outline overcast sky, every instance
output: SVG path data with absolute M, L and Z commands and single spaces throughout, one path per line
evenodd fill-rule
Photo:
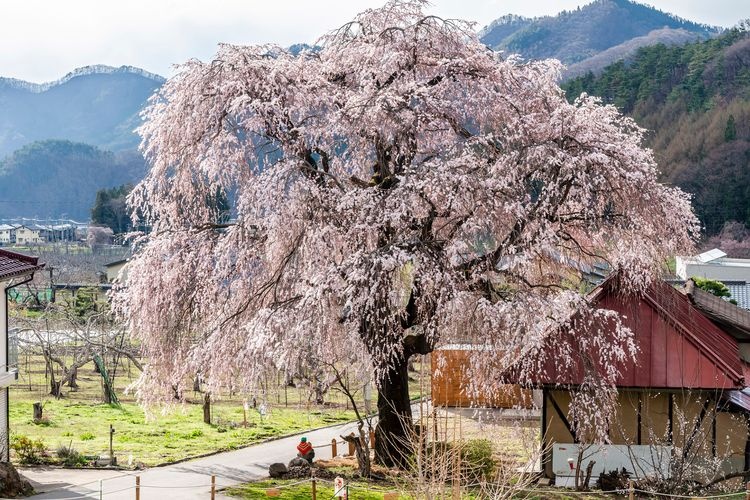
M 273 42 L 286 46 L 298 42 L 312 42 L 320 35 L 345 23 L 361 10 L 384 4 L 383 0 L 29 0 L 0 0 L 0 75 L 36 82 L 55 80 L 75 68 L 91 64 L 132 65 L 169 77 L 171 65 L 191 58 L 208 59 L 213 55 L 218 42 L 245 44 Z M 550 15 L 591 2 L 576 0 L 433 0 L 432 12 L 441 16 L 473 20 L 480 28 L 508 12 L 528 16 Z M 694 21 L 728 27 L 750 16 L 750 0 L 645 0 L 641 2 Z

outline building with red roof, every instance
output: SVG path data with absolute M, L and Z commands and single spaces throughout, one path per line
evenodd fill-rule
M 750 413 L 750 393 L 746 377 L 750 372 L 750 331 L 741 330 L 731 308 L 738 308 L 691 286 L 681 291 L 662 281 L 655 282 L 642 297 L 626 296 L 618 292 L 615 279 L 608 279 L 588 296 L 598 308 L 616 311 L 624 325 L 632 331 L 638 351 L 635 362 L 625 361 L 618 366 L 616 414 L 610 424 L 605 446 L 588 447 L 592 438 L 580 434 L 571 413 L 571 402 L 585 375 L 604 369 L 590 353 L 581 352 L 574 363 L 561 368 L 550 355 L 537 381 L 543 392 L 541 425 L 544 473 L 549 477 L 556 477 L 556 483 L 572 485 L 576 467 L 584 470 L 589 462 L 594 462 L 592 483 L 601 472 L 624 467 L 634 476 L 675 474 L 678 469 L 693 479 L 702 463 L 709 476 L 750 470 L 750 446 L 747 418 Z M 562 332 L 558 339 L 564 344 L 573 332 Z M 585 448 L 587 458 L 581 461 L 578 452 Z M 613 328 L 605 324 L 598 328 Z
M 2 454 L 0 461 L 8 461 L 9 448 L 9 387 L 17 378 L 17 367 L 15 361 L 10 359 L 8 327 L 8 291 L 13 288 L 29 281 L 33 278 L 35 272 L 41 269 L 45 265 L 39 263 L 37 258 L 2 249 L 0 249 L 0 290 L 4 294 L 0 304 L 0 429 L 4 430 L 4 436 L 0 437 L 3 443 L 0 447 Z

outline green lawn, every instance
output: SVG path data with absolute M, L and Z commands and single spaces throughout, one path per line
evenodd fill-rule
M 311 496 L 311 482 L 293 485 L 300 480 L 266 480 L 258 482 L 248 483 L 225 490 L 226 494 L 244 499 L 268 499 L 267 490 L 274 488 L 279 489 L 280 494 L 277 498 L 284 500 L 309 500 Z M 385 493 L 397 491 L 386 486 L 376 485 L 363 482 L 354 482 L 350 484 L 349 498 L 355 500 L 382 500 Z M 318 481 L 316 488 L 318 499 L 328 499 L 333 498 L 334 491 L 331 483 Z
M 46 461 L 56 462 L 55 450 L 61 446 L 70 446 L 86 456 L 97 456 L 108 453 L 110 423 L 115 429 L 113 444 L 119 465 L 127 467 L 141 464 L 150 466 L 172 462 L 220 451 L 235 449 L 271 438 L 303 432 L 309 429 L 353 420 L 355 415 L 347 398 L 333 389 L 326 393 L 326 406 L 318 406 L 311 402 L 310 393 L 306 388 L 284 387 L 281 374 L 269 373 L 263 382 L 263 391 L 257 395 L 257 403 L 265 402 L 268 411 L 262 420 L 259 412 L 251 407 L 247 413 L 247 428 L 243 424 L 243 404 L 246 396 L 226 394 L 212 402 L 212 425 L 204 424 L 200 393 L 188 393 L 187 402 L 165 415 L 157 407 L 149 421 L 132 393 L 126 394 L 124 389 L 139 376 L 138 370 L 122 361 L 118 367 L 115 382 L 116 391 L 122 404 L 120 408 L 102 403 L 102 379 L 94 370 L 91 362 L 78 370 L 78 390 L 65 388 L 63 398 L 57 399 L 49 395 L 49 384 L 42 357 L 20 353 L 19 358 L 19 381 L 10 388 L 10 422 L 11 436 L 26 436 L 34 440 L 41 439 L 47 451 Z M 32 404 L 40 401 L 44 403 L 43 422 L 33 422 Z M 412 385 L 412 395 L 425 391 L 425 385 L 414 379 Z M 356 395 L 361 410 L 364 406 L 360 390 Z
M 134 465 L 139 462 L 148 466 L 172 462 L 213 452 L 234 449 L 275 437 L 292 434 L 313 428 L 354 419 L 353 411 L 329 410 L 325 412 L 295 408 L 272 408 L 262 422 L 258 413 L 252 410 L 248 416 L 248 427 L 243 427 L 242 407 L 236 404 L 222 403 L 214 404 L 213 425 L 202 423 L 202 408 L 196 404 L 187 404 L 165 416 L 160 415 L 148 422 L 141 407 L 133 403 L 124 403 L 121 408 L 103 404 L 95 404 L 64 400 L 48 400 L 44 408 L 45 422 L 37 425 L 32 420 L 32 400 L 21 401 L 15 396 L 10 411 L 12 435 L 25 435 L 34 439 L 42 439 L 49 451 L 54 451 L 59 445 L 70 445 L 85 455 L 99 455 L 109 449 L 109 424 L 114 426 L 113 446 L 120 465 Z
M 19 359 L 20 381 L 10 388 L 10 422 L 11 436 L 23 435 L 35 440 L 42 439 L 52 462 L 56 458 L 54 451 L 61 445 L 69 445 L 85 455 L 97 456 L 107 452 L 109 444 L 109 424 L 115 427 L 113 446 L 120 466 L 141 464 L 151 466 L 245 446 L 268 439 L 354 419 L 354 412 L 342 403 L 335 402 L 323 408 L 310 404 L 301 389 L 287 389 L 285 398 L 283 392 L 266 399 L 268 413 L 261 419 L 260 413 L 251 407 L 247 413 L 247 427 L 243 426 L 243 397 L 226 395 L 212 403 L 212 425 L 204 424 L 200 393 L 191 393 L 188 402 L 163 415 L 158 407 L 148 419 L 132 394 L 125 394 L 123 389 L 138 375 L 137 370 L 122 366 L 116 384 L 118 396 L 122 403 L 121 408 L 101 403 L 101 378 L 89 363 L 80 369 L 78 380 L 80 387 L 77 391 L 65 390 L 63 399 L 49 397 L 42 360 L 31 358 L 28 364 L 22 355 Z M 33 421 L 32 404 L 38 401 L 44 402 L 43 420 L 40 424 Z

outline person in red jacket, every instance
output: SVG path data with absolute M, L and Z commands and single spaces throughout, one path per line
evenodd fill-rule
M 306 437 L 302 437 L 297 447 L 298 452 L 297 456 L 306 460 L 310 463 L 313 461 L 315 454 L 312 444 L 308 442 Z

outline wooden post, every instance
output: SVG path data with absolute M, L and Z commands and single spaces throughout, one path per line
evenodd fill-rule
M 215 500 L 216 488 L 216 479 L 215 475 L 212 475 L 211 478 L 211 500 Z
M 109 465 L 111 466 L 115 466 L 116 464 L 116 460 L 114 456 L 113 447 L 113 436 L 115 432 L 115 428 L 114 430 L 112 423 L 109 426 L 109 459 L 110 457 Z
M 337 455 L 337 443 L 335 438 L 333 438 L 331 444 L 332 454 L 332 458 L 335 458 Z
M 33 420 L 36 422 L 41 420 L 43 416 L 43 407 L 41 402 L 37 402 L 33 403 Z M 27 373 L 29 373 L 28 370 Z
M 370 447 L 372 449 L 376 448 L 375 447 L 375 433 L 373 429 L 370 429 L 369 433 Z
M 203 421 L 207 424 L 211 425 L 211 401 L 210 392 L 206 391 L 204 395 L 203 404 Z
M 631 479 L 629 482 L 629 500 L 634 500 L 635 497 L 634 492 L 634 483 Z
M 314 477 L 311 481 L 312 485 L 312 500 L 317 500 L 316 483 L 316 481 Z
M 135 479 L 136 480 L 135 493 L 135 500 L 140 500 L 140 476 L 137 475 Z
M 354 456 L 355 454 L 355 445 L 353 441 L 347 441 L 348 445 L 348 455 L 350 456 Z
M 749 481 L 746 485 L 746 500 L 750 500 L 750 483 Z
M 437 413 L 437 409 L 433 407 L 433 437 L 434 441 L 438 441 L 438 426 Z

